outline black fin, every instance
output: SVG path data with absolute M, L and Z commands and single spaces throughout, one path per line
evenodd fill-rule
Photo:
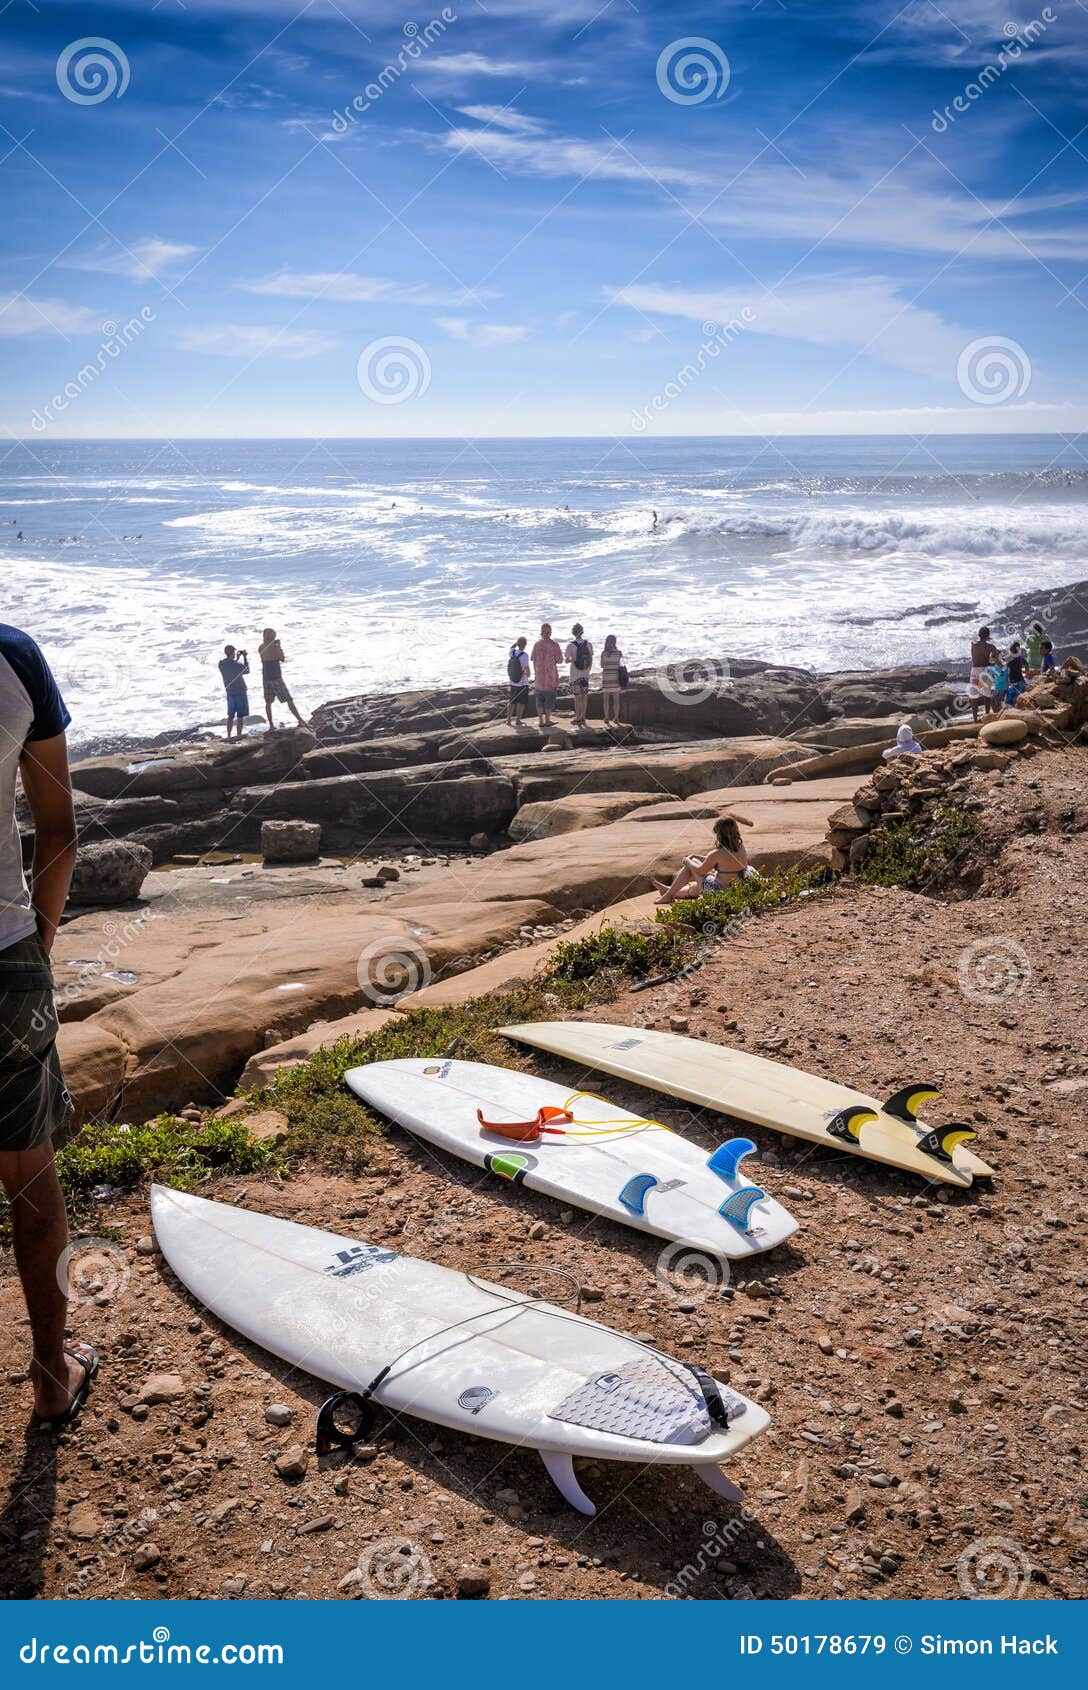
M 967 1123 L 957 1122 L 933 1129 L 919 1138 L 917 1148 L 924 1153 L 949 1166 L 954 1165 L 952 1152 L 957 1144 L 970 1142 L 976 1139 L 978 1135 Z
M 858 1145 L 861 1127 L 870 1121 L 878 1119 L 877 1112 L 865 1106 L 850 1106 L 837 1113 L 827 1124 L 826 1130 L 831 1136 L 844 1142 L 849 1145 Z
M 928 1101 L 936 1098 L 940 1095 L 939 1088 L 929 1082 L 916 1082 L 904 1086 L 883 1104 L 884 1113 L 909 1122 L 916 1121 L 919 1109 Z

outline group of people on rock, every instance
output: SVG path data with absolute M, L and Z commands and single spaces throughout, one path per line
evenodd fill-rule
M 560 684 L 560 665 L 569 665 L 569 683 L 573 701 L 573 727 L 586 725 L 595 651 L 580 621 L 572 625 L 565 650 L 554 637 L 551 623 L 544 623 L 530 651 L 526 635 L 518 636 L 509 649 L 507 659 L 508 692 L 507 703 L 507 725 L 520 728 L 524 720 L 530 689 L 534 692 L 538 724 L 543 729 L 551 727 Z M 620 723 L 620 697 L 629 677 L 615 634 L 607 635 L 600 653 L 600 684 L 603 722 L 606 727 Z
M 249 713 L 249 703 L 246 679 L 250 672 L 247 650 L 227 643 L 218 666 L 225 690 L 227 711 L 227 740 L 236 737 L 240 739 Z M 269 729 L 275 728 L 272 708 L 274 703 L 281 702 L 289 708 L 299 725 L 303 725 L 303 719 L 283 678 L 282 666 L 286 658 L 275 628 L 264 628 L 258 654 L 261 663 L 264 703 Z
M 971 667 L 968 693 L 974 721 L 978 722 L 980 709 L 986 717 L 994 714 L 1007 705 L 1015 704 L 1032 680 L 1055 669 L 1056 665 L 1052 641 L 1046 637 L 1042 624 L 1036 621 L 1029 626 L 1024 641 L 1013 639 L 1004 653 L 994 643 L 989 626 L 981 627 L 971 645 Z

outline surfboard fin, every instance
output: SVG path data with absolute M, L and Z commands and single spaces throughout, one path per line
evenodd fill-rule
M 863 1107 L 851 1106 L 837 1113 L 827 1124 L 827 1131 L 832 1137 L 840 1140 L 849 1145 L 859 1143 L 862 1126 L 879 1118 L 876 1111 Z
M 977 1139 L 978 1135 L 967 1123 L 952 1123 L 945 1126 L 934 1129 L 920 1137 L 917 1144 L 917 1149 L 948 1166 L 953 1166 L 953 1153 L 957 1145 L 968 1143 Z
M 637 1217 L 643 1217 L 645 1213 L 645 1203 L 647 1195 L 658 1183 L 657 1177 L 647 1173 L 635 1175 L 627 1182 L 619 1194 L 619 1201 L 628 1212 Z
M 939 1089 L 930 1082 L 915 1082 L 903 1087 L 883 1104 L 883 1112 L 899 1119 L 911 1122 L 916 1121 L 919 1113 L 927 1104 L 936 1100 L 940 1095 Z
M 743 1187 L 726 1199 L 719 1207 L 718 1214 L 730 1222 L 741 1232 L 747 1232 L 750 1213 L 755 1205 L 766 1198 L 766 1192 L 757 1186 Z
M 744 1494 L 734 1482 L 726 1476 L 720 1467 L 710 1464 L 696 1465 L 693 1470 L 713 1491 L 730 1501 L 743 1502 Z
M 714 1151 L 707 1161 L 707 1167 L 727 1180 L 735 1180 L 741 1161 L 756 1150 L 755 1142 L 747 1138 L 739 1137 L 725 1142 Z
M 572 1455 L 540 1449 L 541 1459 L 551 1479 L 565 1499 L 579 1512 L 589 1517 L 595 1516 L 597 1510 L 580 1485 L 574 1473 Z

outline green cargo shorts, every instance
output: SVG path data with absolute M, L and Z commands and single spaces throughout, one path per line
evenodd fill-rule
M 48 957 L 37 935 L 32 935 L 0 950 L 0 1153 L 26 1151 L 40 1146 L 69 1119 L 72 1109 L 56 1048 L 57 1020 L 53 994 L 54 984 Z

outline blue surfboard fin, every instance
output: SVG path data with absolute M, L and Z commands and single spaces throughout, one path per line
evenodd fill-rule
M 708 1168 L 727 1180 L 735 1180 L 741 1161 L 756 1150 L 756 1145 L 749 1139 L 740 1137 L 728 1140 L 712 1153 L 707 1163 Z
M 741 1231 L 747 1231 L 750 1212 L 757 1203 L 766 1198 L 766 1192 L 756 1186 L 748 1186 L 740 1189 L 725 1200 L 719 1208 L 718 1213 Z
M 641 1217 L 645 1215 L 645 1202 L 648 1192 L 658 1184 L 657 1177 L 645 1173 L 633 1176 L 622 1189 L 619 1195 L 619 1202 L 633 1215 Z

